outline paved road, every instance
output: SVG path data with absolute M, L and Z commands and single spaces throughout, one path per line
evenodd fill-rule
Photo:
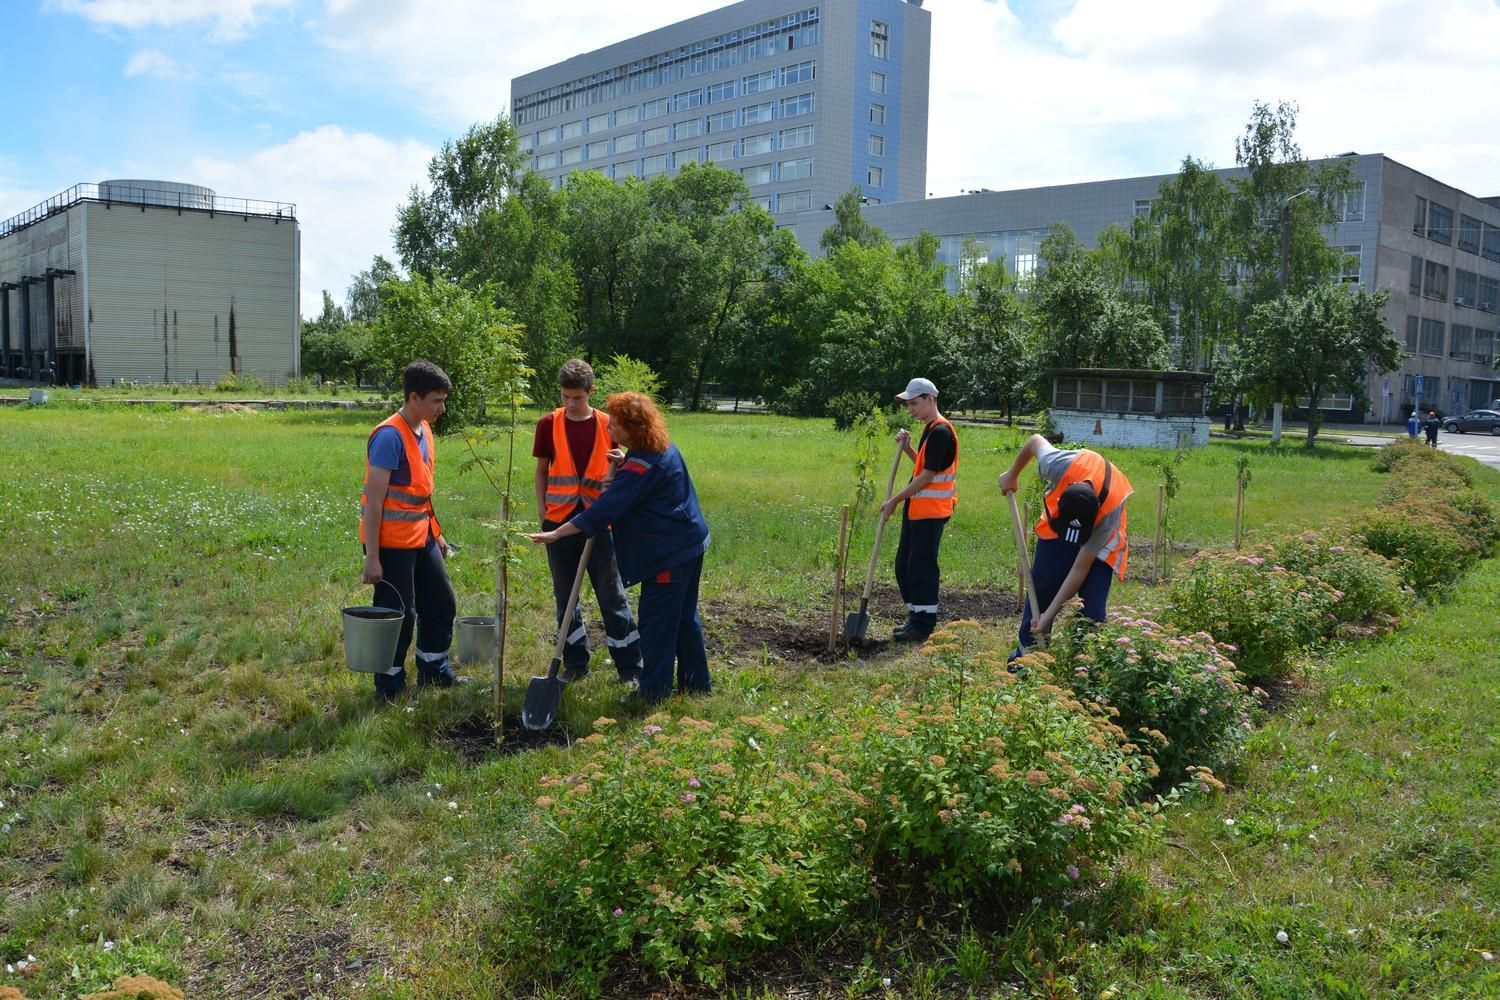
M 1461 435 L 1454 433 L 1445 432 L 1440 434 L 1439 445 L 1442 450 L 1471 457 L 1493 468 L 1500 469 L 1500 436 L 1472 433 Z

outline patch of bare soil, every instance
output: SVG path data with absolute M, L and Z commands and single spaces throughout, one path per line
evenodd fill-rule
M 235 403 L 214 403 L 210 404 L 197 405 L 184 407 L 187 412 L 196 413 L 218 414 L 235 413 L 254 413 L 259 411 L 261 407 Z
M 519 715 L 505 715 L 503 742 L 497 743 L 493 719 L 487 715 L 477 714 L 440 729 L 436 735 L 439 741 L 470 762 L 478 762 L 492 754 L 511 755 L 551 746 L 568 746 L 573 738 L 562 726 L 555 725 L 546 730 L 536 731 L 525 728 Z
M 278 945 L 237 931 L 233 948 L 239 954 L 227 963 L 236 965 L 246 996 L 299 1000 L 332 995 L 340 984 L 362 982 L 366 976 L 365 967 L 383 957 L 356 944 L 349 929 L 342 924 L 320 930 L 290 933 Z M 204 985 L 203 975 L 196 973 L 189 977 L 186 992 L 188 996 L 201 996 Z

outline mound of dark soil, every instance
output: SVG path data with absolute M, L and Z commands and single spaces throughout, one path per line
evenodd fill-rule
M 486 714 L 476 714 L 440 729 L 436 735 L 439 741 L 470 762 L 478 762 L 490 754 L 511 755 L 535 750 L 549 746 L 568 746 L 573 737 L 558 724 L 544 731 L 533 731 L 524 727 L 519 715 L 506 715 L 504 719 L 503 742 L 497 743 L 493 719 Z

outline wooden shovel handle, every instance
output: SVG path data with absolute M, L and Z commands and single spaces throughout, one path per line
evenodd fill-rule
M 1040 610 L 1037 599 L 1029 559 L 1025 529 L 1021 520 L 1014 492 L 1005 493 L 1008 500 L 1018 548 L 1018 556 L 1025 581 L 1028 600 L 1031 608 L 1033 623 L 1040 618 Z
M 580 593 L 581 583 L 589 562 L 595 538 L 590 536 L 585 542 L 569 595 L 568 601 L 559 625 L 554 656 L 554 660 L 560 660 L 563 654 L 573 615 Z
M 873 587 L 873 579 L 878 561 L 879 554 L 883 533 L 887 518 L 883 516 L 878 520 L 877 531 L 862 594 L 862 600 L 868 603 Z M 894 461 L 888 481 L 885 502 L 889 502 L 894 492 L 894 483 L 896 479 L 904 452 L 904 444 L 898 443 Z

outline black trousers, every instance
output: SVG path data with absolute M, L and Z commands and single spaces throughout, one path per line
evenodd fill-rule
M 427 545 L 418 549 L 380 548 L 379 553 L 384 581 L 374 587 L 374 605 L 398 610 L 404 606 L 406 613 L 389 673 L 372 675 L 377 693 L 388 695 L 400 693 L 406 685 L 405 660 L 415 632 L 418 683 L 453 678 L 453 671 L 447 654 L 452 640 L 457 601 L 439 546 L 430 536 Z
M 938 608 L 940 577 L 938 553 L 944 528 L 948 522 L 948 518 L 927 518 L 912 520 L 904 510 L 895 560 L 894 569 L 899 591 L 911 614 L 926 613 L 936 615 Z
M 640 677 L 642 665 L 640 636 L 615 559 L 611 533 L 605 530 L 597 533 L 587 569 L 588 577 L 599 606 L 607 638 L 607 644 L 618 674 L 622 680 Z M 582 534 L 562 538 L 545 547 L 553 586 L 556 616 L 559 627 L 586 540 Z M 563 657 L 564 665 L 575 670 L 586 666 L 591 655 L 581 609 L 581 595 L 573 613 Z M 559 523 L 544 519 L 542 530 L 553 530 Z

